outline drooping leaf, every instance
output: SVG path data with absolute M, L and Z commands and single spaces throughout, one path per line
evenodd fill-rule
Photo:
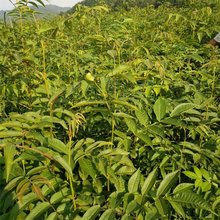
M 68 173 L 68 174 L 72 175 L 72 171 L 71 166 L 66 162 L 67 161 L 63 159 L 60 155 L 57 155 L 52 158 L 61 165 Z
M 44 196 L 41 189 L 37 184 L 33 184 L 31 187 L 33 192 L 37 195 L 38 199 L 39 199 L 43 201 L 44 201 Z

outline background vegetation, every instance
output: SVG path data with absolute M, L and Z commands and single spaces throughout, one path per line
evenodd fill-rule
M 165 3 L 156 8 L 152 4 L 142 8 L 132 7 L 128 10 L 121 8 L 114 10 L 109 6 L 104 4 L 92 7 L 78 6 L 73 14 L 64 15 L 48 21 L 36 19 L 35 11 L 29 8 L 26 1 L 20 1 L 12 15 L 14 19 L 8 24 L 0 23 L 0 163 L 0 220 L 27 219 L 85 219 L 139 219 L 218 219 L 220 214 L 220 171 L 220 113 L 219 109 L 220 79 L 220 58 L 219 49 L 206 44 L 220 29 L 220 2 L 191 0 L 184 3 L 181 7 Z M 38 0 L 28 3 L 33 5 L 42 3 Z

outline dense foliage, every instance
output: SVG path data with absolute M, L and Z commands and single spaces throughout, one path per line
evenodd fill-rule
M 33 11 L 22 1 L 11 15 L 14 19 L 8 24 L 0 23 L 0 185 L 0 220 L 67 219 L 136 219 L 140 220 L 169 219 L 218 219 L 220 214 L 220 99 L 220 55 L 218 47 L 213 47 L 204 43 L 220 30 L 220 1 L 214 0 L 212 7 L 207 5 L 207 1 L 192 0 L 180 8 L 164 4 L 157 8 L 152 6 L 127 10 L 113 11 L 105 5 L 89 8 L 80 6 L 75 13 L 48 21 L 37 20 Z
M 105 4 L 110 7 L 111 7 L 111 10 L 118 10 L 122 9 L 129 10 L 133 8 L 134 7 L 138 7 L 142 8 L 147 6 L 152 5 L 155 7 L 157 7 L 162 4 L 165 3 L 169 3 L 173 5 L 182 5 L 187 1 L 181 0 L 85 0 L 81 1 L 72 7 L 67 13 L 72 13 L 76 11 L 78 6 L 80 5 L 92 7 L 100 4 Z

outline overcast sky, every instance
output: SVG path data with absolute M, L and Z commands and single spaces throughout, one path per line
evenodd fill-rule
M 49 4 L 57 5 L 63 7 L 71 7 L 77 3 L 81 1 L 82 0 L 47 0 L 49 1 L 43 0 L 44 3 Z M 0 10 L 8 10 L 13 8 L 13 6 L 10 2 L 9 0 L 0 0 Z M 11 0 L 14 2 L 16 2 L 16 0 Z

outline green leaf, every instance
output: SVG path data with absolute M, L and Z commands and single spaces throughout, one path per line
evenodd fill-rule
M 162 218 L 161 217 L 158 212 L 156 208 L 157 207 L 152 206 L 148 208 L 145 218 L 145 220 L 154 220 Z
M 168 199 L 169 202 L 175 211 L 181 216 L 185 219 L 186 217 L 186 215 L 182 206 L 180 206 L 182 205 L 178 203 Z
M 30 127 L 28 124 L 20 122 L 21 121 L 7 121 L 9 122 L 5 122 L 1 124 L 0 125 L 0 129 L 8 128 L 12 128 L 14 129 L 18 128 L 23 129 L 29 129 Z
M 203 168 L 201 168 L 200 171 L 202 172 L 202 176 L 208 181 L 212 180 L 211 179 L 210 173 L 206 170 Z
M 6 182 L 10 181 L 9 180 L 10 173 L 12 168 L 13 164 L 14 157 L 16 152 L 16 148 L 11 144 L 10 143 L 6 143 L 4 147 L 4 152 L 5 166 Z
M 113 145 L 112 142 L 100 141 L 95 141 L 97 142 L 93 143 L 85 149 L 85 153 L 88 154 L 86 153 L 90 153 L 97 148 L 99 148 L 105 146 L 112 146 Z
M 177 185 L 173 191 L 174 194 L 178 193 L 183 192 L 192 188 L 193 188 L 194 184 L 190 183 L 182 183 L 178 185 Z
M 123 200 L 124 198 L 124 192 L 118 192 L 120 193 L 116 192 L 113 192 L 110 196 L 109 202 L 110 206 L 112 209 L 116 209 L 120 204 Z
M 111 209 L 107 209 L 100 217 L 99 220 L 115 220 L 115 210 Z
M 50 99 L 48 103 L 49 106 L 54 105 L 55 101 L 56 102 L 60 95 L 61 95 L 65 92 L 66 88 L 64 87 L 60 89 L 50 98 Z
M 148 193 L 155 183 L 157 178 L 158 172 L 158 168 L 156 168 L 150 173 L 149 174 L 144 182 L 144 183 L 141 190 L 141 194 L 143 195 L 147 195 Z
M 68 147 L 61 141 L 55 138 L 48 138 L 48 146 L 50 147 L 54 150 L 60 153 L 62 153 L 68 155 L 69 151 L 68 153 Z
M 183 171 L 184 174 L 191 179 L 197 179 L 198 177 L 196 174 L 190 171 Z
M 140 204 L 139 204 L 134 200 L 132 201 L 127 205 L 126 209 L 126 213 L 129 214 L 137 210 L 141 207 Z
M 95 169 L 91 160 L 85 158 L 81 158 L 78 162 L 79 162 L 80 167 L 82 170 L 83 171 L 87 174 L 89 175 L 94 179 L 96 178 L 97 172 Z
M 25 137 L 28 139 L 33 139 L 39 141 L 42 146 L 43 144 L 45 141 L 45 140 L 44 136 L 39 133 L 40 132 L 31 131 L 27 133 Z
M 69 174 L 72 176 L 72 171 L 71 166 L 66 162 L 67 161 L 63 159 L 60 155 L 57 155 L 52 158 L 59 163 L 68 173 Z
M 161 137 L 164 137 L 164 128 L 162 128 L 156 125 L 151 125 L 147 127 L 147 130 L 151 133 L 155 135 L 157 135 Z
M 133 119 L 129 118 L 124 118 L 125 121 L 130 131 L 132 131 L 135 135 L 137 132 L 137 127 L 136 123 Z
M 180 119 L 176 118 L 175 118 L 170 117 L 166 118 L 160 121 L 165 124 L 177 126 L 181 127 L 184 126 L 184 121 L 183 123 Z
M 68 130 L 68 128 L 65 121 L 60 119 L 56 117 L 48 116 L 43 116 L 41 122 L 38 124 L 44 126 L 44 122 L 47 127 L 47 122 L 49 126 L 50 123 L 55 124 L 59 124 L 66 130 Z
M 37 193 L 32 192 L 30 193 L 29 193 L 23 196 L 22 199 L 22 203 L 20 200 L 18 203 L 20 211 L 21 210 L 28 206 L 29 204 L 37 200 L 38 200 L 38 198 L 36 194 Z M 17 207 L 17 204 L 16 205 Z
M 19 182 L 23 180 L 24 178 L 23 174 L 22 176 L 19 176 L 9 181 L 2 191 L 0 193 L 0 201 L 2 201 L 7 194 L 9 192 L 19 184 Z M 1 205 L 2 205 L 0 202 L 0 207 L 1 209 Z
M 87 106 L 96 105 L 100 105 L 98 104 L 103 105 L 104 105 L 107 103 L 103 101 L 90 101 L 92 102 L 86 101 L 82 101 L 80 102 L 76 103 L 78 104 L 72 105 L 71 109 L 72 108 L 77 108 Z
M 3 220 L 9 220 L 10 218 L 10 212 L 5 214 L 0 215 L 0 219 Z
M 214 210 L 219 207 L 220 207 L 220 194 L 215 200 L 212 205 L 212 209 Z
M 118 148 L 114 149 L 110 149 L 104 150 L 99 153 L 98 157 L 105 156 L 122 155 L 127 155 L 130 153 L 122 149 Z
M 57 28 L 54 26 L 44 26 L 46 27 L 41 27 L 40 29 L 35 32 L 40 35 L 41 34 L 45 32 L 47 32 L 51 30 L 55 30 Z
M 156 198 L 155 201 L 155 205 L 157 209 L 161 216 L 165 216 L 168 215 L 169 211 L 169 206 L 166 200 L 165 200 L 161 198 Z
M 42 0 L 36 0 L 37 2 L 41 4 L 41 5 L 45 7 L 45 5 Z
M 139 138 L 144 142 L 146 146 L 152 146 L 152 141 L 148 134 L 145 132 L 140 131 L 142 132 L 137 132 L 137 134 L 136 134 L 138 138 Z
M 159 97 L 156 101 L 153 107 L 154 111 L 155 114 L 158 121 L 162 121 L 160 120 L 165 116 L 166 112 L 166 107 L 167 109 L 166 104 L 166 102 L 164 98 L 163 97 Z
M 179 171 L 174 171 L 174 172 L 167 174 L 160 184 L 157 190 L 157 197 L 165 195 L 172 187 L 174 185 L 178 178 Z
M 122 216 L 121 220 L 133 220 L 133 216 L 132 218 L 129 214 L 126 214 Z
M 58 218 L 58 214 L 59 213 L 54 212 L 50 213 L 50 214 L 47 218 L 46 220 L 57 220 Z
M 108 96 L 107 89 L 106 91 L 107 82 L 107 78 L 105 77 L 100 77 L 101 87 L 102 93 L 105 97 Z
M 96 205 L 94 206 L 89 208 L 84 215 L 83 214 L 82 220 L 95 220 L 100 211 L 101 207 L 100 209 L 100 205 Z
M 198 208 L 206 210 L 212 212 L 214 215 L 214 213 L 211 208 L 208 202 L 209 201 L 207 201 L 199 195 L 193 192 L 188 190 L 188 191 L 183 192 L 176 194 L 172 197 L 172 201 L 173 201 L 179 204 L 182 204 L 182 206 L 189 206 L 189 205 L 195 208 Z
M 202 192 L 209 192 L 207 191 L 211 190 L 212 184 L 209 182 L 202 182 L 201 186 Z
M 37 8 L 39 8 L 37 4 L 35 2 L 29 1 L 28 3 L 32 5 Z
M 139 168 L 130 178 L 128 182 L 128 190 L 130 193 L 134 193 L 138 192 L 138 188 L 140 183 L 141 173 Z
M 192 103 L 184 103 L 180 104 L 174 108 L 175 109 L 171 112 L 170 116 L 172 117 L 177 116 L 187 111 L 196 107 L 196 105 Z
M 126 210 L 127 206 L 130 202 L 134 200 L 134 194 L 130 193 L 126 193 L 125 195 L 124 193 L 123 200 L 123 209 Z
M 20 211 L 18 206 L 14 206 L 10 211 L 10 215 L 8 219 L 17 219 L 18 216 Z
M 130 118 L 134 118 L 134 117 L 130 115 L 123 112 L 116 112 L 112 114 L 113 116 L 117 117 Z
M 30 220 L 37 219 L 39 217 L 48 210 L 51 206 L 49 202 L 43 202 L 39 204 L 32 209 L 26 218 L 26 220 Z
M 202 179 L 202 173 L 198 167 L 194 166 L 193 168 L 195 173 L 197 176 L 197 178 Z
M 17 137 L 23 137 L 24 136 L 24 132 L 16 131 L 1 131 L 0 134 L 0 138 L 4 138 Z
M 138 110 L 137 111 L 136 109 L 135 114 L 141 125 L 145 126 L 145 128 L 148 124 L 149 117 L 148 116 L 145 110 L 141 109 Z
M 81 90 L 84 97 L 86 96 L 86 94 L 89 84 L 84 80 L 82 80 L 81 83 Z
M 139 109 L 135 106 L 126 101 L 118 100 L 112 100 L 112 103 L 126 107 L 127 107 L 134 110 L 138 110 Z
M 50 199 L 50 204 L 54 204 L 59 202 L 63 199 L 68 195 L 70 194 L 70 192 L 68 188 L 64 188 L 62 189 L 61 189 L 57 192 L 52 195 Z

